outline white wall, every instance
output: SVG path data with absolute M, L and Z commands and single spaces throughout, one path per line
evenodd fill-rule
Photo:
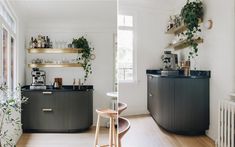
M 169 1 L 143 1 L 145 0 L 134 1 L 128 0 L 130 1 L 119 0 L 119 14 L 134 14 L 135 23 L 136 27 L 136 42 L 135 55 L 137 59 L 136 63 L 137 73 L 137 80 L 131 83 L 119 83 L 119 100 L 124 102 L 128 104 L 128 109 L 122 113 L 125 115 L 131 115 L 146 114 L 148 113 L 147 108 L 147 82 L 146 69 L 159 69 L 161 66 L 161 56 L 163 52 L 164 47 L 168 44 L 169 37 L 164 34 L 166 26 L 170 13 L 169 5 Z
M 18 71 L 17 77 L 18 83 L 21 83 L 19 84 L 24 85 L 26 83 L 25 80 L 25 69 L 26 57 L 25 53 L 26 55 L 25 46 L 25 38 L 24 40 L 25 32 L 25 26 L 23 18 L 19 16 L 18 28 L 18 32 L 17 37 L 18 38 L 17 45 L 18 46 L 17 49 L 17 73 Z
M 205 13 L 205 20 L 209 18 L 213 20 L 214 24 L 212 30 L 204 32 L 205 43 L 202 49 L 206 49 L 207 50 L 205 54 L 207 55 L 208 62 L 201 64 L 206 64 L 207 68 L 211 70 L 210 99 L 210 127 L 208 135 L 214 139 L 217 139 L 217 133 L 218 113 L 217 115 L 218 107 L 218 103 L 220 99 L 228 98 L 230 92 L 234 91 L 235 71 L 235 63 L 234 58 L 235 60 L 234 41 L 235 40 L 234 33 L 234 23 L 235 19 L 234 14 L 234 0 L 229 0 L 225 3 L 218 0 L 215 1 L 206 1 L 204 2 L 206 10 Z M 224 11 L 218 11 L 218 7 L 219 8 Z

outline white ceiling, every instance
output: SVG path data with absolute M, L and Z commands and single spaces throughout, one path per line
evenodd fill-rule
M 66 21 L 73 20 L 83 20 L 94 19 L 102 21 L 105 21 L 116 20 L 117 8 L 117 4 L 116 0 L 9 0 L 10 3 L 17 14 L 18 15 L 26 21 L 36 21 L 51 20 L 55 21 L 62 20 Z

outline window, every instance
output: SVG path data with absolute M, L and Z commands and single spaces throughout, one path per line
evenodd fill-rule
M 3 83 L 9 84 L 8 83 L 8 65 L 9 67 L 8 62 L 8 33 L 6 29 L 4 28 L 3 27 L 2 36 L 2 49 L 3 61 L 2 65 L 3 64 L 2 66 L 3 70 L 2 68 L 3 76 L 3 80 L 2 78 Z
M 16 57 L 15 44 L 15 40 L 12 36 L 11 38 L 10 44 L 11 52 L 10 57 L 11 63 L 10 68 L 11 66 L 11 73 L 10 71 L 11 77 L 11 81 L 10 79 L 11 85 L 10 83 L 12 89 L 13 88 L 17 85 L 15 85 L 16 83 L 15 84 L 16 80 L 16 73 L 15 69 L 16 69 L 15 61 Z
M 6 25 L 7 24 L 11 30 L 15 33 L 16 31 L 16 24 L 14 20 L 9 12 L 9 11 L 4 4 L 5 3 L 0 2 L 0 15 L 3 19 Z
M 118 18 L 118 49 L 117 53 L 118 59 L 117 63 L 118 71 L 118 81 L 133 81 L 134 79 L 134 37 L 134 33 L 133 16 L 121 15 L 119 15 Z
M 1 53 L 0 60 L 0 72 L 2 76 L 1 75 L 0 82 L 2 83 L 6 83 L 8 87 L 12 89 L 15 88 L 16 84 L 16 73 L 17 75 L 16 68 L 16 39 L 15 41 L 16 32 L 15 34 L 16 28 L 16 24 L 13 18 L 10 14 L 11 14 L 9 10 L 3 2 L 0 2 L 0 18 L 1 16 L 0 23 L 0 30 L 1 34 L 0 41 L 0 55 Z

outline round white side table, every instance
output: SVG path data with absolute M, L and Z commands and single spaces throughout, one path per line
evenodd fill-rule
M 107 92 L 106 95 L 110 97 L 111 97 L 111 107 L 113 110 L 117 110 L 117 104 L 118 92 Z

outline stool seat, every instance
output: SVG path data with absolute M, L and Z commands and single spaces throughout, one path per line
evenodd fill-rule
M 122 102 L 118 102 L 118 112 L 119 116 L 126 108 L 127 110 L 127 104 Z
M 119 117 L 118 120 L 118 125 L 119 123 L 118 128 L 118 136 L 120 140 L 126 133 L 129 129 L 130 128 L 130 124 L 129 120 L 123 117 Z
M 110 109 L 100 109 L 102 110 L 96 109 L 97 114 L 103 117 L 108 118 L 113 117 L 117 117 L 117 114 L 118 112 L 114 110 Z

